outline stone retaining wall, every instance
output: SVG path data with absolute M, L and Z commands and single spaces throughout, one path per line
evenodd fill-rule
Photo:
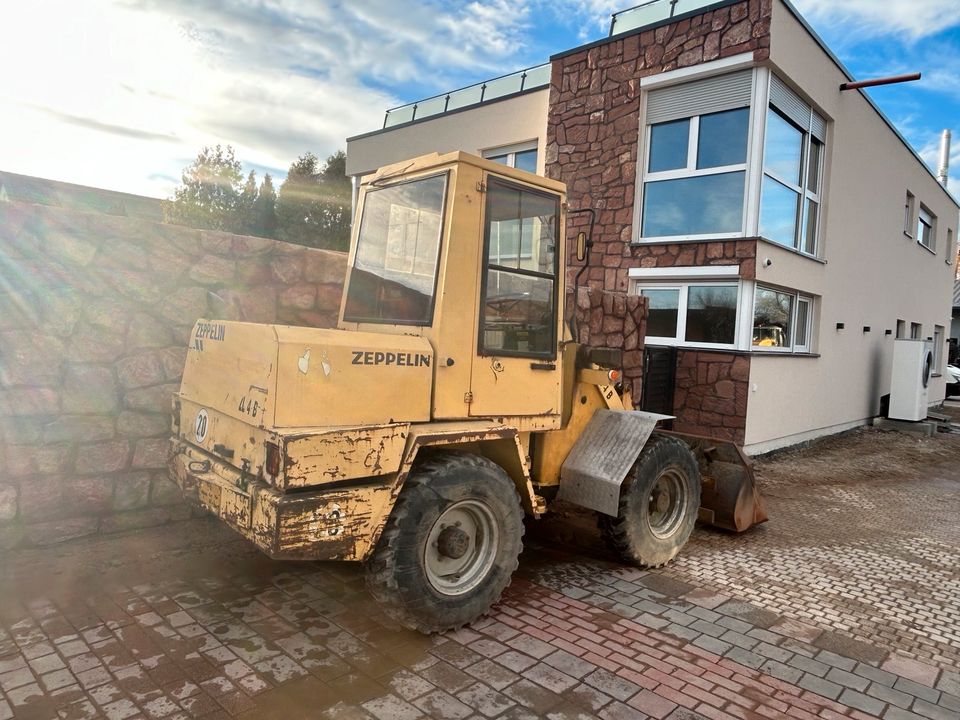
M 0 548 L 56 542 L 73 537 L 160 524 L 190 513 L 165 471 L 172 392 L 178 388 L 190 330 L 198 317 L 329 327 L 335 324 L 346 266 L 346 255 L 266 239 L 195 230 L 132 219 L 19 203 L 0 203 Z

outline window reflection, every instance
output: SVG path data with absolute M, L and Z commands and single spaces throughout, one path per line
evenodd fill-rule
M 676 121 L 651 125 L 651 135 L 648 172 L 658 172 L 686 168 L 689 138 L 690 119 Z
M 646 183 L 643 207 L 643 221 L 642 234 L 646 237 L 689 235 L 716 233 L 730 233 L 742 231 L 742 222 L 745 172 L 734 172 Z
M 442 224 L 442 214 L 446 183 L 446 173 L 368 191 L 364 199 L 357 249 L 349 281 L 344 320 L 360 322 L 414 324 L 429 324 L 431 320 Z
M 744 164 L 746 160 L 749 113 L 748 107 L 739 109 L 701 116 L 699 122 L 699 134 L 697 164 L 698 169 Z
M 789 247 L 794 247 L 798 212 L 799 194 L 766 175 L 763 180 L 761 213 L 760 220 L 760 234 L 765 238 Z
M 791 339 L 791 320 L 793 312 L 794 295 L 761 287 L 756 287 L 752 344 L 756 347 L 790 347 Z
M 482 315 L 481 342 L 483 351 L 489 352 L 538 356 L 552 356 L 555 350 L 556 312 L 556 246 L 559 223 L 559 200 L 557 196 L 533 191 L 490 178 L 488 182 L 485 237 L 487 248 L 487 265 Z
M 677 337 L 677 326 L 679 307 L 679 297 L 680 291 L 676 289 L 654 290 L 641 290 L 642 295 L 648 299 L 648 316 L 646 330 L 648 336 L 673 338 Z
M 803 141 L 804 133 L 791 124 L 771 107 L 767 115 L 767 125 L 764 156 L 764 168 L 785 181 L 798 186 L 801 180 Z
M 698 342 L 720 344 L 734 344 L 736 337 L 737 298 L 738 290 L 736 286 L 690 286 L 688 290 L 685 339 L 689 342 Z

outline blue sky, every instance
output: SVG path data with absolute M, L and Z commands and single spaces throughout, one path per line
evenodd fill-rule
M 606 36 L 611 12 L 635 4 L 629 0 L 87 0 L 34 0 L 5 7 L 0 33 L 0 66 L 6 69 L 0 88 L 0 169 L 161 197 L 170 195 L 183 168 L 204 144 L 232 144 L 247 167 L 280 175 L 297 155 L 309 150 L 323 157 L 345 146 L 345 137 L 380 127 L 387 108 L 546 61 L 551 54 Z M 952 190 L 960 194 L 960 0 L 794 0 L 797 7 L 858 79 L 915 71 L 925 73 L 922 82 L 871 90 L 870 95 L 929 163 L 935 165 L 940 130 L 953 129 Z

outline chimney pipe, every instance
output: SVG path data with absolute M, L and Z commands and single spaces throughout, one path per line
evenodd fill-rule
M 951 143 L 951 131 L 948 129 L 944 129 L 941 138 L 940 153 L 940 157 L 938 169 L 938 179 L 942 186 L 946 188 L 948 184 L 950 151 Z

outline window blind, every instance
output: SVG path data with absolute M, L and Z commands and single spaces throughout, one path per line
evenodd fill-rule
M 652 91 L 648 95 L 646 120 L 648 124 L 654 124 L 749 106 L 751 98 L 752 84 L 752 69 L 737 72 Z
M 824 118 L 810 108 L 812 107 L 802 99 L 782 81 L 775 75 L 771 75 L 770 94 L 770 103 L 800 127 L 811 132 L 811 134 L 822 142 L 826 140 L 826 122 Z

